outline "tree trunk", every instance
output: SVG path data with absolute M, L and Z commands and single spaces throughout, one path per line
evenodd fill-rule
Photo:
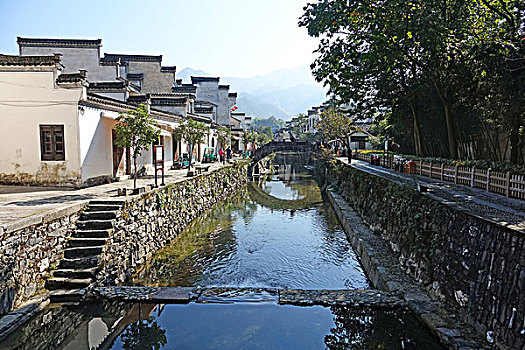
M 193 149 L 193 145 L 190 144 L 189 147 L 189 154 L 188 167 L 188 171 L 187 176 L 190 176 L 191 170 L 192 161 Z
M 450 110 L 450 106 L 447 102 L 443 101 L 443 105 L 445 112 L 445 117 L 447 129 L 447 133 L 449 150 L 449 154 L 451 159 L 458 159 L 458 146 L 456 136 L 457 133 L 456 130 L 455 118 Z
M 432 81 L 438 95 L 442 103 L 444 110 L 446 124 L 447 130 L 447 137 L 448 141 L 449 155 L 451 159 L 458 159 L 458 145 L 456 135 L 457 137 L 457 128 L 453 114 L 450 110 L 450 106 L 446 92 L 447 91 L 442 91 L 434 77 L 429 76 Z
M 133 157 L 134 169 L 134 191 L 137 188 L 136 185 L 138 171 L 137 170 L 137 156 L 135 152 L 134 153 Z
M 517 113 L 513 113 L 511 117 L 510 142 L 510 163 L 518 164 L 520 160 L 520 123 L 520 115 Z
M 410 100 L 409 103 L 412 112 L 413 118 L 413 133 L 414 141 L 415 155 L 418 156 L 424 156 L 424 149 L 423 142 L 421 134 L 421 129 L 418 116 L 415 110 L 413 103 Z

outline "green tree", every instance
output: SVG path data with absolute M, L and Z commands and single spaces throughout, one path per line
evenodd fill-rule
M 186 143 L 189 149 L 189 157 L 188 176 L 190 175 L 191 171 L 193 152 L 195 146 L 203 141 L 205 136 L 209 133 L 209 128 L 202 122 L 196 121 L 192 119 L 188 119 L 188 120 L 182 123 L 175 129 L 175 133 Z
M 339 111 L 334 108 L 331 108 L 321 113 L 316 126 L 326 139 L 330 141 L 335 141 L 337 140 L 342 142 L 344 146 L 348 151 L 350 157 L 350 136 L 356 129 L 350 116 L 346 113 Z
M 225 149 L 227 146 L 231 137 L 231 131 L 229 127 L 218 126 L 217 131 L 218 140 L 220 147 L 221 147 Z
M 154 142 L 158 140 L 160 133 L 160 129 L 157 127 L 155 122 L 148 112 L 147 106 L 141 105 L 136 109 L 130 109 L 125 112 L 120 113 L 117 119 L 118 122 L 115 127 L 116 136 L 115 144 L 121 147 L 129 147 L 132 151 L 134 170 L 134 189 L 136 189 L 137 173 L 137 158 L 142 152 L 144 150 L 150 147 Z
M 518 0 L 470 0 L 466 1 L 406 0 L 357 1 L 323 0 L 305 6 L 305 12 L 298 24 L 307 28 L 309 35 L 321 38 L 317 52 L 319 56 L 311 66 L 316 79 L 328 85 L 337 102 L 347 104 L 355 116 L 361 118 L 391 111 L 394 115 L 392 119 L 412 129 L 415 154 L 422 154 L 436 146 L 433 137 L 444 140 L 450 157 L 457 158 L 466 139 L 471 138 L 480 144 L 478 135 L 473 135 L 480 127 L 488 138 L 492 131 L 486 132 L 487 126 L 495 130 L 508 129 L 511 147 L 511 160 L 518 158 L 517 153 L 523 146 L 520 140 L 524 127 L 524 44 L 525 2 Z M 422 125 L 428 134 L 423 137 Z M 434 116 L 440 114 L 442 119 L 438 121 Z M 488 73 L 497 75 L 488 78 Z M 424 140 L 430 140 L 425 147 Z

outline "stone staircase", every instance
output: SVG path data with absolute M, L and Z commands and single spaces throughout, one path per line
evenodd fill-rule
M 52 302 L 60 302 L 77 301 L 83 298 L 87 291 L 86 289 L 94 284 L 101 260 L 101 255 L 106 248 L 106 243 L 113 232 L 113 228 L 118 212 L 124 201 L 116 201 L 92 200 L 88 205 L 76 224 L 76 230 L 68 241 L 64 252 L 64 256 L 53 274 L 53 278 L 47 279 L 46 288 L 52 292 L 50 298 Z

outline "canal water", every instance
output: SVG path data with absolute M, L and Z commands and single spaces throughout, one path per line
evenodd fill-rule
M 132 279 L 129 284 L 143 286 L 173 286 L 282 288 L 295 289 L 363 289 L 370 288 L 367 279 L 342 229 L 330 204 L 323 200 L 320 189 L 303 166 L 280 166 L 280 172 L 264 180 L 250 182 L 246 191 L 217 206 L 193 223 L 170 244 L 155 254 Z
M 389 349 L 442 349 L 432 334 L 407 311 L 400 309 L 380 309 L 360 307 L 336 307 L 279 305 L 275 292 L 256 298 L 244 298 L 240 296 L 209 295 L 187 305 L 163 305 L 118 303 L 99 300 L 88 301 L 78 306 L 51 306 L 6 341 L 0 343 L 0 349 L 63 349 L 67 350 L 110 349 Z M 214 207 L 193 223 L 166 247 L 158 252 L 134 275 L 129 284 L 140 286 L 175 286 L 308 289 L 369 289 L 370 285 L 330 205 L 324 200 L 318 185 L 305 169 L 304 164 L 291 156 L 279 155 L 273 161 L 274 174 L 265 179 L 249 182 L 245 191 Z

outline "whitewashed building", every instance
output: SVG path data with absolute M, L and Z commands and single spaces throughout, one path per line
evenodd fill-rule
M 7 184 L 23 184 L 80 187 L 104 182 L 132 172 L 129 152 L 114 145 L 114 127 L 119 113 L 135 107 L 121 101 L 101 96 L 88 94 L 88 84 L 85 71 L 70 73 L 63 73 L 64 67 L 61 62 L 60 54 L 48 56 L 0 56 L 0 182 Z M 152 116 L 163 130 L 161 134 L 165 141 L 167 166 L 173 161 L 172 150 L 172 130 L 181 119 L 175 114 L 159 111 L 152 111 Z M 140 167 L 151 167 L 151 151 L 145 151 L 139 162 Z

